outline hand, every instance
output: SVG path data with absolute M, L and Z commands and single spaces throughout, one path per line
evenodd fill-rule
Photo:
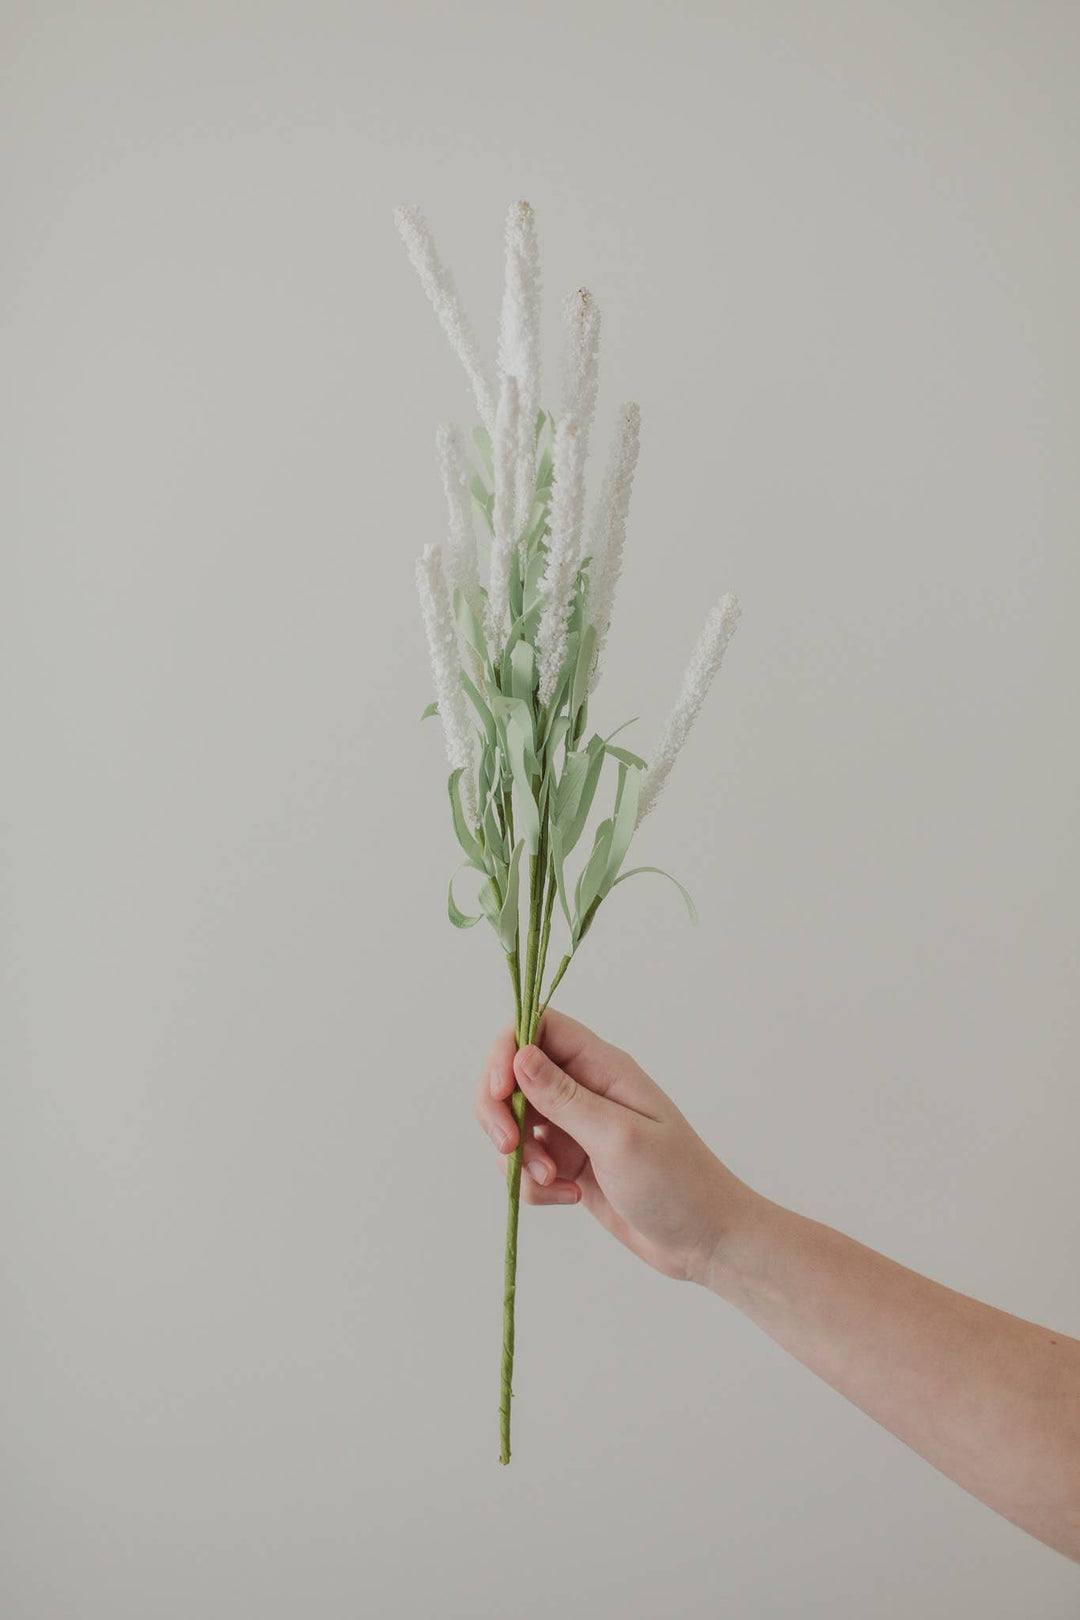
M 517 1083 L 527 1099 L 524 1125 L 522 1195 L 529 1204 L 584 1203 L 589 1212 L 630 1250 L 667 1277 L 706 1283 L 720 1240 L 756 1195 L 719 1161 L 664 1092 L 627 1053 L 601 1040 L 589 1028 L 551 1009 L 542 1020 L 536 1044 L 516 1052 L 513 1027 L 503 1031 L 494 1042 L 476 1092 L 475 1115 L 502 1155 L 502 1164 L 517 1145 L 518 1129 L 508 1102 Z

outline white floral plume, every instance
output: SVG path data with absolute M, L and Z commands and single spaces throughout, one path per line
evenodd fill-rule
M 509 604 L 509 585 L 511 561 L 517 538 L 515 522 L 515 481 L 517 468 L 520 416 L 518 382 L 514 376 L 509 374 L 502 377 L 493 442 L 494 498 L 492 515 L 493 533 L 490 554 L 490 574 L 485 628 L 490 656 L 496 658 L 504 636 Z
M 580 559 L 580 545 L 584 500 L 584 459 L 579 424 L 572 418 L 563 418 L 556 425 L 553 452 L 553 484 L 546 565 L 541 587 L 542 606 L 536 644 L 539 655 L 539 696 L 542 703 L 549 702 L 555 691 L 567 650 L 567 625 L 575 579 Z
M 473 519 L 470 473 L 466 458 L 463 433 L 455 424 L 445 423 L 438 428 L 436 438 L 437 455 L 447 503 L 449 534 L 444 560 L 448 586 L 452 597 L 454 589 L 460 589 L 476 612 L 480 606 L 476 542 Z
M 583 447 L 583 457 L 587 455 L 588 441 L 596 409 L 599 374 L 598 356 L 600 329 L 600 311 L 591 293 L 582 286 L 566 296 L 562 308 L 566 331 L 562 356 L 562 401 L 560 415 L 573 417 L 578 423 Z
M 541 376 L 541 286 L 539 253 L 534 212 L 529 203 L 522 201 L 510 206 L 505 224 L 505 283 L 499 323 L 498 367 L 501 379 L 513 375 L 517 380 L 520 410 L 515 485 L 516 526 L 519 532 L 527 526 L 532 506 L 536 472 L 536 424 L 540 406 Z
M 491 433 L 495 414 L 494 394 L 475 335 L 462 307 L 451 272 L 440 260 L 431 231 L 421 210 L 416 205 L 397 205 L 394 210 L 395 223 L 423 287 L 451 344 L 462 363 L 472 386 L 481 420 Z
M 640 408 L 630 401 L 621 407 L 600 493 L 591 522 L 588 551 L 590 556 L 587 614 L 597 631 L 597 648 L 590 688 L 590 692 L 598 682 L 611 619 L 616 589 L 621 570 L 629 506 L 640 445 Z
M 675 760 L 701 708 L 711 683 L 720 666 L 726 649 L 741 614 L 741 609 L 734 595 L 726 594 L 710 611 L 685 671 L 678 697 L 665 725 L 643 782 L 637 818 L 637 826 L 654 807 L 663 790 Z
M 474 736 L 460 679 L 461 667 L 459 647 L 440 549 L 429 543 L 416 564 L 416 577 L 423 621 L 428 643 L 433 678 L 448 760 L 452 770 L 462 769 L 463 802 L 472 826 L 477 824 L 476 782 L 473 766 Z

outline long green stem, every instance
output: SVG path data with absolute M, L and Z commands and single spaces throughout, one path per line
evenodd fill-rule
M 500 1419 L 500 1463 L 508 1464 L 510 1460 L 510 1428 L 515 1337 L 515 1310 L 517 1249 L 526 1098 L 516 1086 L 510 1100 L 511 1110 L 518 1127 L 518 1141 L 508 1159 L 507 1170 L 508 1205 L 504 1265 L 503 1327 L 499 1413 Z M 515 1029 L 516 1043 L 519 1049 L 529 1043 L 535 1035 L 535 1026 L 531 1014 L 533 1003 L 539 917 L 539 890 L 534 869 L 530 886 L 530 911 L 525 979 L 518 997 L 519 1012 Z

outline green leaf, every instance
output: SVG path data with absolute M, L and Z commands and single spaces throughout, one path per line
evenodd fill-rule
M 519 711 L 515 710 L 506 719 L 506 736 L 515 788 L 515 806 L 525 845 L 530 855 L 535 855 L 538 849 L 540 828 L 538 808 L 533 796 L 532 778 L 526 758 L 526 749 L 529 743 Z
M 453 596 L 454 613 L 460 634 L 467 644 L 477 655 L 483 664 L 488 662 L 488 654 L 483 631 L 470 603 L 460 588 L 455 588 Z
M 483 728 L 487 745 L 493 749 L 496 745 L 496 728 L 493 715 L 477 688 L 463 669 L 460 674 L 461 683 L 479 718 Z
M 603 740 L 596 736 L 591 739 L 586 752 L 568 755 L 563 775 L 574 759 L 588 761 L 583 773 L 580 765 L 575 767 L 564 799 L 561 782 L 557 799 L 557 815 L 565 855 L 569 855 L 581 837 L 598 784 L 604 759 Z
M 691 921 L 696 924 L 698 920 L 698 915 L 691 896 L 685 887 L 669 873 L 662 869 L 652 866 L 640 866 L 622 873 L 615 881 L 613 887 L 633 876 L 642 873 L 655 873 L 664 877 L 678 888 L 686 904 Z
M 530 612 L 539 605 L 541 584 L 546 566 L 546 553 L 538 547 L 530 552 L 527 563 L 524 596 L 525 610 Z
M 523 611 L 523 592 L 522 555 L 520 546 L 514 546 L 511 556 L 511 564 L 509 582 L 509 602 L 511 619 L 521 618 Z
M 511 655 L 511 695 L 527 703 L 530 703 L 535 683 L 535 655 L 530 643 L 520 639 L 514 646 Z
M 518 918 L 519 871 L 524 840 L 517 841 L 512 855 L 509 868 L 505 896 L 499 917 L 498 933 L 503 948 L 508 954 L 514 950 L 517 942 Z
M 454 829 L 460 845 L 468 858 L 468 863 L 481 872 L 487 873 L 487 868 L 482 847 L 468 827 L 460 799 L 460 779 L 464 770 L 459 766 L 450 775 L 448 786 Z
M 421 722 L 439 713 L 437 701 L 433 700 L 425 707 L 420 717 Z
M 461 912 L 457 906 L 454 898 L 453 889 L 454 877 L 470 863 L 462 863 L 451 877 L 448 892 L 448 914 L 450 922 L 458 929 L 465 929 L 470 928 L 482 920 L 482 913 L 475 915 L 467 915 Z
M 543 745 L 552 757 L 565 738 L 569 725 L 569 718 L 565 715 L 558 715 L 554 713 L 557 703 L 557 698 L 549 713 L 547 731 L 543 741 Z M 549 772 L 552 767 L 549 761 Z
M 609 851 L 608 863 L 598 892 L 602 896 L 607 894 L 613 885 L 626 854 L 635 829 L 643 772 L 634 765 L 620 765 L 620 784 Z
M 590 623 L 586 628 L 581 638 L 573 681 L 570 705 L 570 714 L 575 717 L 585 700 L 589 677 L 595 652 L 597 637 L 596 627 Z
M 635 717 L 623 723 L 614 730 L 604 739 L 606 744 L 610 743 L 612 738 L 628 727 L 636 722 L 638 717 Z
M 608 754 L 625 765 L 634 767 L 640 770 L 645 770 L 647 766 L 645 761 L 634 753 L 624 749 L 605 744 L 605 749 Z
M 575 942 L 579 938 L 585 918 L 594 901 L 598 898 L 609 858 L 614 821 L 610 817 L 599 825 L 596 831 L 593 849 L 579 879 L 575 896 L 575 920 L 573 929 Z
M 500 904 L 494 881 L 490 879 L 481 886 L 477 898 L 482 912 L 498 936 L 500 928 Z
M 566 891 L 564 869 L 565 854 L 557 823 L 550 820 L 548 830 L 550 852 L 555 875 L 558 896 L 569 928 L 573 931 L 573 916 Z

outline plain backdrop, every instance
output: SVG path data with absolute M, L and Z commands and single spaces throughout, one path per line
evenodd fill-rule
M 644 428 L 623 585 L 594 722 L 647 754 L 709 600 L 733 588 L 745 614 L 708 707 L 634 853 L 692 885 L 700 926 L 658 878 L 619 889 L 566 980 L 561 1005 L 637 1055 L 734 1170 L 764 1192 L 974 1296 L 1078 1335 L 1078 843 L 1079 13 L 1072 3 L 398 3 L 8 3 L 3 10 L 3 1047 L 0 1146 L 0 1607 L 8 1620 L 455 1620 L 691 1617 L 1054 1620 L 1077 1612 L 1080 1572 L 947 1482 L 711 1295 L 654 1275 L 577 1210 L 523 1211 L 513 1465 L 496 1465 L 504 1186 L 470 1102 L 487 1043 L 510 1009 L 505 967 L 489 930 L 450 930 L 444 888 L 455 861 L 438 729 L 416 723 L 430 692 L 412 564 L 445 523 L 432 442 L 440 420 L 473 421 L 471 396 L 391 227 L 394 202 L 420 202 L 493 358 L 505 209 L 520 196 L 536 207 L 544 257 L 547 377 L 555 377 L 561 295 L 585 282 L 604 311 L 599 453 L 620 400 L 640 401 Z

